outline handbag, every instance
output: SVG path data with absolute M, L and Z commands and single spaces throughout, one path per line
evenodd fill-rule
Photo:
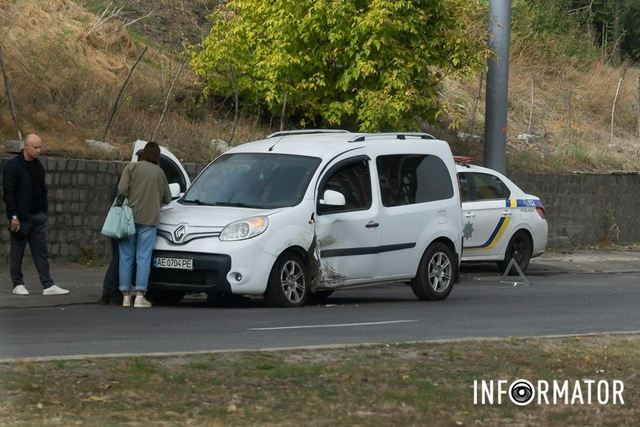
M 117 197 L 108 212 L 101 231 L 101 234 L 114 239 L 121 239 L 136 233 L 133 212 L 128 203 L 128 199 L 125 199 L 121 207 L 116 204 Z

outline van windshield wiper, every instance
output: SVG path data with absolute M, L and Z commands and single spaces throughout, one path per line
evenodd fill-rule
M 214 206 L 217 204 L 213 203 L 210 203 L 204 202 L 198 199 L 192 199 L 194 200 L 188 199 L 190 200 L 183 200 L 183 203 L 188 204 L 194 204 L 204 206 Z
M 244 203 L 236 202 L 218 202 L 214 204 L 217 206 L 234 207 L 252 208 L 255 208 L 255 206 Z

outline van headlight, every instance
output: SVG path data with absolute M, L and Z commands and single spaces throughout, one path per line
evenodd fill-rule
M 222 231 L 220 235 L 220 241 L 234 241 L 248 239 L 256 236 L 264 232 L 268 226 L 268 218 L 264 216 L 258 216 L 236 221 L 227 225 Z

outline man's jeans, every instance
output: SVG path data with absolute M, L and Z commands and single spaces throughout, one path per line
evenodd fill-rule
M 134 235 L 121 239 L 119 243 L 120 260 L 119 265 L 119 289 L 124 292 L 130 291 L 132 287 L 133 271 L 134 261 L 136 266 L 135 283 L 135 291 L 147 292 L 148 282 L 151 266 L 151 258 L 153 247 L 155 242 L 157 227 L 138 224 L 135 224 L 136 232 Z
M 30 221 L 21 221 L 20 224 L 21 229 L 17 232 L 10 232 L 11 245 L 10 248 L 10 273 L 13 284 L 13 286 L 24 285 L 24 280 L 22 270 L 22 263 L 26 246 L 28 244 L 42 285 L 45 289 L 54 285 L 54 283 L 50 276 L 50 269 L 48 259 L 47 251 L 46 228 L 45 223 L 36 224 Z

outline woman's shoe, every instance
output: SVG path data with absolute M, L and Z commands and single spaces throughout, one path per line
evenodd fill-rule
M 129 295 L 124 295 L 123 298 L 123 304 L 122 302 L 123 307 L 131 307 L 131 296 Z
M 150 302 L 142 295 L 138 296 L 136 296 L 134 304 L 134 308 L 148 308 L 152 306 Z

